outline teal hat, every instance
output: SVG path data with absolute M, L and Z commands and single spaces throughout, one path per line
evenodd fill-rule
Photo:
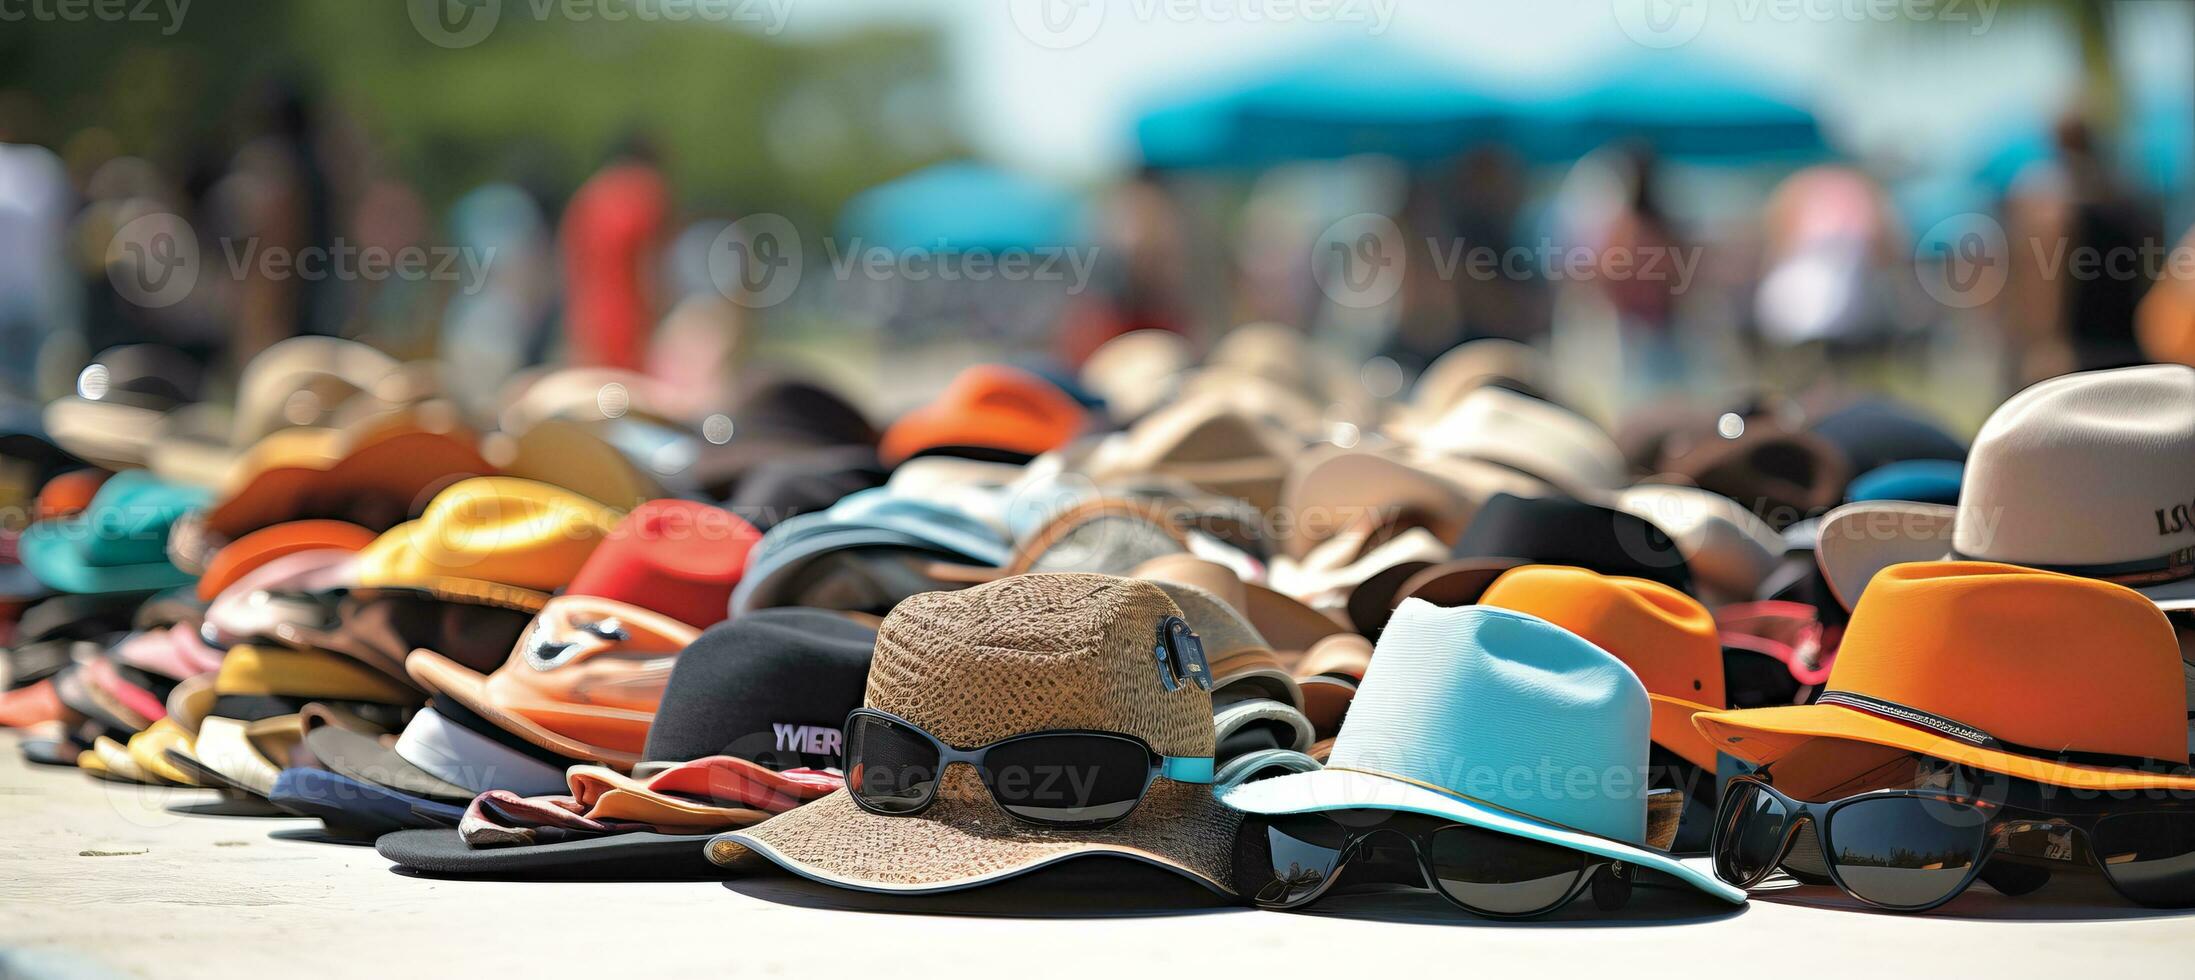
M 37 522 L 24 531 L 19 542 L 20 560 L 40 582 L 57 591 L 88 594 L 149 592 L 190 583 L 196 577 L 173 566 L 167 555 L 168 536 L 177 519 L 208 502 L 208 490 L 171 484 L 143 470 L 128 470 L 107 479 L 80 515 Z
M 1222 803 L 1250 813 L 1276 815 L 1355 809 L 1412 812 L 1660 870 L 1724 901 L 1743 902 L 1746 894 L 1698 867 L 1646 846 L 1650 704 L 1644 685 L 1622 661 L 1574 633 L 1527 614 L 1484 606 L 1444 608 L 1413 598 L 1399 606 L 1380 640 L 1323 770 L 1247 782 L 1222 793 Z

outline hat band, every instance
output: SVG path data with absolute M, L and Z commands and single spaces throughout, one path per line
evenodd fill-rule
M 1971 746 L 2060 763 L 2175 773 L 2188 771 L 2188 763 L 2120 754 L 2064 750 L 2051 750 L 2004 741 L 1977 727 L 1903 704 L 1850 691 L 1830 690 L 1822 693 L 1815 703 L 1841 706 L 1925 728 Z
M 2124 562 L 2077 565 L 2062 565 L 2016 562 L 2021 566 L 2135 587 L 2157 585 L 2195 578 L 2195 546 L 2189 546 L 2158 557 Z M 1998 560 L 1973 556 L 1954 550 L 1952 556 L 1960 560 L 1991 561 Z

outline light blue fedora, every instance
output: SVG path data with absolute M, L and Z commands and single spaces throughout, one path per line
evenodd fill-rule
M 1416 813 L 1565 847 L 1663 872 L 1727 902 L 1744 902 L 1745 892 L 1716 879 L 1708 870 L 1646 846 L 1650 701 L 1641 680 L 1617 658 L 1575 634 L 1528 614 L 1482 606 L 1443 608 L 1414 598 L 1401 604 L 1381 637 L 1324 770 L 1248 782 L 1224 792 L 1222 802 L 1250 813 L 1276 815 L 1354 809 L 1380 809 Z
M 848 495 L 827 510 L 793 517 L 769 529 L 750 553 L 746 569 L 729 602 L 733 616 L 775 604 L 786 582 L 806 564 L 835 551 L 859 548 L 894 548 L 930 553 L 948 561 L 995 567 L 1006 562 L 1011 549 L 998 532 L 964 512 L 929 501 L 897 496 L 888 488 L 875 488 Z

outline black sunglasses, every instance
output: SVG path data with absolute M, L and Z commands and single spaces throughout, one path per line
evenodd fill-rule
M 1211 757 L 1165 757 L 1139 739 L 1120 733 L 1088 731 L 1047 731 L 1018 735 L 969 750 L 949 746 L 912 722 L 876 709 L 860 708 L 849 714 L 846 724 L 847 786 L 854 801 L 865 810 L 890 817 L 921 813 L 933 803 L 945 768 L 955 762 L 971 765 L 999 807 L 1022 821 L 1054 827 L 1094 828 L 1121 820 L 1135 808 L 1154 779 L 1161 776 L 1183 783 L 1211 783 L 1214 769 Z
M 1725 788 L 1715 825 L 1713 863 L 1718 878 L 1742 888 L 1755 887 L 1781 866 L 1803 883 L 1830 883 L 1861 902 L 1892 911 L 1925 911 L 1948 903 L 1979 878 L 2006 895 L 2020 895 L 2044 886 L 2055 870 L 2085 866 L 2097 869 L 2121 896 L 2144 906 L 2187 907 L 2195 903 L 2195 801 L 2184 798 L 2081 793 L 2014 779 L 1984 794 L 1932 788 L 1880 790 L 1820 803 L 1796 800 L 1776 789 L 1761 774 L 1734 777 Z M 1812 853 L 1793 852 L 1802 836 L 1815 845 Z
M 1626 862 L 1425 815 L 1373 809 L 1347 809 L 1303 814 L 1249 817 L 1240 830 L 1235 860 L 1237 890 L 1261 907 L 1283 909 L 1302 907 L 1324 896 L 1354 858 L 1369 857 L 1372 870 L 1384 864 L 1389 871 L 1408 860 L 1382 837 L 1409 846 L 1423 881 L 1453 904 L 1478 916 L 1509 919 L 1533 918 L 1558 910 L 1590 889 L 1600 910 L 1623 908 L 1629 898 L 1633 872 Z

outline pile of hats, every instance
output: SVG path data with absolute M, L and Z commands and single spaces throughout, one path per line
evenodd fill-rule
M 326 337 L 277 344 L 241 372 L 231 407 L 202 401 L 194 366 L 149 347 L 113 350 L 83 371 L 78 390 L 0 440 L 7 494 L 34 520 L 0 550 L 7 642 L 0 715 L 30 760 L 124 782 L 209 788 L 266 813 L 308 817 L 402 866 L 443 875 L 677 877 L 783 872 L 884 894 L 966 889 L 1083 856 L 1123 857 L 1171 869 L 1225 899 L 1291 909 L 1360 884 L 1422 884 L 1464 911 L 1505 918 L 1629 903 L 1634 886 L 1676 886 L 1734 902 L 1778 874 L 1891 909 L 1930 909 L 1978 882 L 2017 895 L 2065 873 L 2096 874 L 2134 903 L 2195 905 L 2195 788 L 2179 611 L 2195 607 L 2195 369 L 2152 367 L 2064 376 L 2018 394 L 1992 416 L 1971 448 L 1911 408 L 1879 399 L 1760 397 L 1722 411 L 1642 410 L 1618 436 L 1562 402 L 1559 372 L 1530 347 L 1469 342 L 1434 362 L 1404 399 L 1384 400 L 1294 330 L 1263 323 L 1231 332 L 1200 357 L 1184 337 L 1140 331 L 1100 347 L 1074 376 L 979 364 L 882 428 L 830 389 L 783 377 L 748 380 L 721 412 L 642 375 L 589 369 L 540 372 L 501 395 L 495 417 L 467 419 L 422 367 Z

